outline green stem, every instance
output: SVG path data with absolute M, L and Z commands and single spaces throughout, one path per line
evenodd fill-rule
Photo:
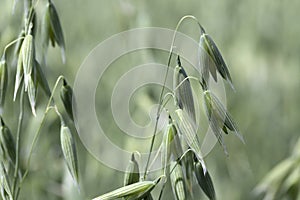
M 18 178 L 19 164 L 20 144 L 20 138 L 22 127 L 23 120 L 24 102 L 24 84 L 23 84 L 20 96 L 20 109 L 18 121 L 18 125 L 16 139 L 16 153 L 15 168 L 13 182 L 13 189 L 12 192 L 14 197 L 17 193 L 15 193 L 16 189 L 17 182 Z
M 39 127 L 38 128 L 33 139 L 30 149 L 27 161 L 27 167 L 25 172 L 20 182 L 20 186 L 28 175 L 30 163 L 34 147 L 40 134 L 40 131 L 45 121 L 45 118 L 51 107 L 50 106 L 51 102 L 54 102 L 53 97 L 59 83 L 64 78 L 63 76 L 59 76 L 54 86 L 50 97 L 47 104 L 45 111 L 43 115 L 42 120 Z
M 3 49 L 3 54 L 2 58 L 5 58 L 6 52 L 8 48 L 9 48 L 17 42 L 22 39 L 24 39 L 24 37 L 20 37 L 16 39 L 11 42 L 5 46 L 4 51 Z
M 180 26 L 185 19 L 191 19 L 197 22 L 198 25 L 200 29 L 200 34 L 205 33 L 205 31 L 204 29 L 199 22 L 196 17 L 189 15 L 185 15 L 187 16 L 182 17 L 178 23 L 175 29 L 175 31 L 173 35 L 171 46 L 169 53 L 168 61 L 167 65 L 167 69 L 165 75 L 162 89 L 160 95 L 159 100 L 159 104 L 157 112 L 155 125 L 152 138 L 149 152 L 146 164 L 144 175 L 144 179 L 146 179 L 147 174 L 152 151 L 153 150 L 154 142 L 155 141 L 158 124 L 158 121 L 160 117 L 161 112 L 160 112 L 162 105 L 162 101 L 164 92 L 166 88 L 166 83 L 169 70 L 172 56 L 173 54 L 173 49 L 177 33 Z

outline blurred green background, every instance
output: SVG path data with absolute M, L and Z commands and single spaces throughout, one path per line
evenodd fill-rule
M 300 99 L 300 55 L 300 26 L 298 25 L 300 1 L 294 0 L 289 1 L 255 0 L 240 1 L 236 0 L 218 1 L 206 1 L 192 0 L 188 1 L 170 0 L 161 1 L 129 0 L 108 1 L 98 0 L 81 1 L 77 0 L 69 1 L 61 1 L 55 0 L 54 3 L 58 11 L 64 31 L 66 41 L 67 63 L 62 65 L 58 48 L 50 48 L 47 59 L 48 65 L 45 70 L 51 87 L 53 87 L 56 77 L 62 74 L 72 83 L 81 64 L 90 51 L 100 42 L 115 34 L 133 28 L 152 27 L 161 27 L 174 29 L 177 23 L 182 16 L 189 14 L 196 16 L 218 45 L 230 69 L 236 89 L 235 94 L 227 86 L 227 105 L 245 138 L 246 144 L 241 144 L 235 137 L 227 137 L 226 141 L 230 156 L 226 157 L 219 146 L 206 158 L 216 189 L 218 199 L 258 199 L 253 196 L 252 190 L 255 186 L 271 168 L 283 159 L 288 156 L 299 135 L 300 121 L 299 105 Z M 92 197 L 106 192 L 122 185 L 123 174 L 107 167 L 90 156 L 77 137 L 81 178 L 81 194 L 74 186 L 62 161 L 59 143 L 59 122 L 55 115 L 50 114 L 44 127 L 33 157 L 29 178 L 25 181 L 21 194 L 22 199 L 81 199 L 85 196 Z M 17 37 L 22 25 L 22 0 L 17 4 L 16 11 L 12 15 L 12 1 L 2 0 L 0 8 L 0 49 Z M 112 120 L 109 99 L 114 82 L 123 74 L 117 67 L 108 73 L 110 78 L 102 82 L 108 87 L 99 93 L 97 107 L 99 118 L 106 119 L 105 126 L 111 133 L 120 132 Z M 27 156 L 30 141 L 40 120 L 32 118 L 28 115 L 22 146 L 22 155 Z M 4 116 L 12 131 L 16 131 L 15 125 L 17 118 L 18 106 L 8 101 L 13 98 L 11 89 L 7 98 L 7 107 Z M 193 31 L 197 30 L 192 23 L 186 23 L 180 31 L 198 37 Z M 162 63 L 167 62 L 167 54 L 152 53 L 153 59 Z M 144 118 L 147 114 L 140 105 L 133 105 L 138 115 Z M 133 55 L 123 65 L 128 67 L 139 60 Z M 41 113 L 44 106 L 45 99 L 41 93 L 39 105 Z M 160 88 L 156 88 L 154 97 L 150 99 L 150 103 L 155 103 Z M 8 86 L 13 87 L 14 76 L 11 72 Z M 45 5 L 44 1 L 40 0 L 39 6 L 41 11 Z M 165 199 L 171 199 L 168 195 L 171 191 L 168 187 Z

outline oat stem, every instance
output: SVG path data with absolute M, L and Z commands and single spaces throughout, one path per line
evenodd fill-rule
M 50 106 L 51 102 L 55 102 L 54 101 L 53 97 L 58 85 L 60 81 L 64 79 L 64 77 L 63 76 L 59 76 L 57 79 L 52 91 L 51 95 L 48 101 L 45 111 L 43 115 L 42 120 L 36 132 L 30 148 L 30 149 L 27 161 L 27 167 L 25 172 L 20 182 L 20 184 L 22 184 L 27 175 L 29 171 L 29 169 L 31 158 L 33 151 L 33 149 L 35 145 L 40 134 L 40 131 L 45 121 L 46 116 L 50 109 L 54 107 L 52 107 Z M 58 112 L 56 106 L 54 106 L 56 108 L 56 112 L 58 115 Z M 61 117 L 60 115 L 59 113 L 59 117 Z
M 191 19 L 195 21 L 198 25 L 200 29 L 200 34 L 204 33 L 205 32 L 203 27 L 201 25 L 197 18 L 191 15 L 187 15 L 183 17 L 182 17 L 179 22 L 178 22 L 173 35 L 171 46 L 169 53 L 168 61 L 167 65 L 167 69 L 165 75 L 163 84 L 160 95 L 159 100 L 159 104 L 157 112 L 155 125 L 152 138 L 148 156 L 145 169 L 144 175 L 144 179 L 146 179 L 146 178 L 148 171 L 149 164 L 155 140 L 158 125 L 158 121 L 160 117 L 162 105 L 164 90 L 165 92 L 167 78 L 170 66 L 171 60 L 173 53 L 173 49 L 177 33 L 180 26 L 185 19 Z
M 23 84 L 20 96 L 20 110 L 19 114 L 18 123 L 16 139 L 16 155 L 15 166 L 13 182 L 13 188 L 12 193 L 16 198 L 17 200 L 17 196 L 18 192 L 17 193 L 15 192 L 16 190 L 17 181 L 18 177 L 20 153 L 20 137 L 22 128 L 24 108 L 24 84 Z

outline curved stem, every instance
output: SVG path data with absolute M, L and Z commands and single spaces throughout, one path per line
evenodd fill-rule
M 18 178 L 19 164 L 20 145 L 20 138 L 22 127 L 23 120 L 24 102 L 24 84 L 23 84 L 20 96 L 20 109 L 18 121 L 18 125 L 16 137 L 16 155 L 15 166 L 13 182 L 13 196 L 15 196 L 16 187 Z
M 50 97 L 47 104 L 45 111 L 43 115 L 42 120 L 39 127 L 38 128 L 36 132 L 30 148 L 29 155 L 27 161 L 27 167 L 25 172 L 20 182 L 20 185 L 23 182 L 27 175 L 29 171 L 29 168 L 32 155 L 33 151 L 33 149 L 35 145 L 40 134 L 40 131 L 45 121 L 45 118 L 50 109 L 54 107 L 50 107 L 51 102 L 54 102 L 53 97 L 59 83 L 64 78 L 63 76 L 59 76 L 54 86 Z M 61 118 L 60 114 L 59 115 Z M 56 109 L 56 106 L 55 107 Z
M 173 49 L 177 33 L 180 26 L 185 19 L 191 19 L 197 22 L 198 25 L 200 29 L 200 34 L 206 33 L 203 27 L 201 25 L 197 18 L 191 15 L 187 15 L 183 17 L 182 17 L 178 23 L 175 29 L 175 31 L 173 35 L 171 46 L 168 59 L 167 68 L 165 75 L 162 89 L 160 95 L 159 100 L 159 104 L 157 113 L 156 117 L 156 121 L 154 129 L 152 138 L 149 152 L 145 169 L 144 176 L 144 180 L 146 177 L 148 172 L 148 168 L 151 156 L 151 152 L 152 152 L 156 135 L 158 125 L 158 121 L 160 116 L 160 112 L 162 105 L 162 101 L 164 92 L 166 88 L 166 83 L 169 70 L 172 56 L 173 54 Z
M 22 39 L 24 39 L 24 37 L 20 37 L 16 39 L 11 42 L 5 46 L 4 50 L 3 51 L 3 56 L 5 59 L 6 51 L 6 50 L 16 43 L 17 42 Z

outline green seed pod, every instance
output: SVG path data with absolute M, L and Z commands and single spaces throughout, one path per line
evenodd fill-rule
M 1 125 L 0 130 L 0 142 L 1 146 L 4 151 L 4 153 L 9 159 L 12 163 L 15 163 L 16 157 L 15 142 L 13 137 L 9 129 L 5 124 L 2 118 L 3 117 L 0 117 L 0 121 Z
M 201 163 L 200 162 L 196 162 L 195 165 L 195 174 L 199 185 L 203 191 L 207 196 L 210 200 L 215 200 L 216 198 L 215 192 L 214 188 L 213 183 L 209 174 L 207 170 L 205 173 Z
M 175 68 L 174 73 L 174 85 L 173 87 L 179 108 L 187 112 L 192 120 L 195 122 L 195 110 L 193 97 L 192 90 L 189 79 L 187 79 L 187 75 L 184 69 L 181 64 L 180 57 L 178 56 L 177 60 L 178 64 Z
M 4 105 L 6 92 L 7 89 L 8 77 L 7 64 L 5 60 L 4 56 L 3 56 L 0 62 L 0 107 L 1 109 Z
M 182 109 L 178 109 L 175 111 L 177 119 L 176 122 L 179 131 L 183 136 L 185 140 L 188 145 L 195 153 L 198 159 L 202 160 L 204 165 L 203 157 L 201 151 L 200 144 L 196 131 L 195 125 L 194 125 L 192 119 L 191 121 L 189 117 Z
M 10 183 L 8 174 L 6 169 L 5 168 L 4 164 L 1 161 L 0 172 L 0 180 L 1 190 L 4 190 L 8 196 L 8 197 L 4 194 L 5 193 L 1 191 L 2 198 L 5 199 L 11 199 L 11 200 L 13 199 L 13 195 L 12 195 Z
M 34 59 L 34 49 L 33 36 L 29 34 L 25 36 L 21 49 L 22 53 L 23 60 L 22 58 L 23 63 L 24 79 L 25 87 L 25 91 L 27 91 L 27 90 L 33 67 Z
M 162 145 L 161 150 L 162 153 L 161 160 L 164 171 L 164 175 L 168 175 L 165 173 L 169 170 L 167 170 L 169 161 L 171 156 L 171 146 L 174 138 L 175 132 L 176 131 L 174 126 L 171 122 L 171 124 L 168 124 L 164 133 Z
M 226 152 L 226 147 L 224 143 L 223 138 L 221 134 L 222 130 L 226 134 L 228 134 L 228 129 L 234 132 L 237 137 L 244 143 L 244 140 L 242 136 L 239 132 L 238 128 L 231 116 L 229 112 L 226 110 L 224 106 L 220 101 L 213 93 L 208 90 L 204 92 L 204 105 L 209 122 L 212 129 L 216 137 L 218 138 L 219 142 L 223 147 L 225 152 Z
M 23 58 L 22 51 L 20 51 L 18 58 L 18 60 L 16 72 L 15 84 L 14 91 L 14 96 L 13 100 L 15 101 L 16 99 L 17 93 L 22 81 L 24 71 L 23 73 Z
M 154 188 L 158 183 L 160 180 L 160 178 L 156 179 L 158 180 L 152 181 L 143 181 L 129 185 L 125 186 L 105 194 L 95 198 L 92 200 L 112 200 L 125 197 L 131 200 L 137 200 L 143 198 L 145 198 Z
M 186 180 L 185 178 L 186 185 L 191 195 L 192 193 L 192 185 L 193 181 L 194 165 L 194 152 L 192 151 L 188 151 L 185 155 L 183 162 L 184 161 L 183 163 L 185 167 L 185 174 Z
M 72 104 L 73 93 L 72 89 L 68 84 L 64 78 L 63 81 L 63 85 L 60 92 L 60 96 L 63 103 L 66 111 L 68 115 L 72 120 L 72 121 L 74 120 L 73 115 L 74 114 Z
M 233 89 L 234 89 L 229 71 L 221 54 L 219 50 L 214 42 L 211 37 L 207 34 L 202 34 L 200 39 L 200 43 L 202 39 L 204 48 L 210 56 L 213 61 L 214 61 L 216 69 L 214 69 L 210 68 L 211 73 L 215 80 L 215 81 L 217 80 L 215 70 L 217 70 L 224 80 L 228 81 L 228 82 L 232 88 Z
M 61 146 L 64 157 L 69 170 L 75 182 L 78 183 L 79 178 L 78 175 L 78 162 L 76 148 L 75 141 L 69 128 L 65 125 L 63 121 L 61 123 L 60 137 L 61 141 Z
M 174 161 L 172 161 L 170 167 L 170 178 L 172 189 L 174 196 L 177 200 L 185 200 L 186 198 L 186 192 L 185 187 L 184 178 L 182 170 L 182 168 L 181 164 Z
M 59 18 L 58 14 L 54 5 L 51 1 L 48 1 L 47 7 L 48 9 L 49 10 L 45 12 L 49 12 L 49 19 L 50 23 L 49 36 L 53 45 L 53 35 L 56 42 L 60 47 L 61 48 L 61 52 L 63 63 L 65 63 L 65 43 L 64 39 L 63 32 Z
M 134 153 L 132 153 L 131 160 L 130 160 L 125 173 L 124 180 L 124 186 L 132 184 L 138 182 L 140 177 L 139 172 L 139 167 L 137 161 L 135 160 Z

